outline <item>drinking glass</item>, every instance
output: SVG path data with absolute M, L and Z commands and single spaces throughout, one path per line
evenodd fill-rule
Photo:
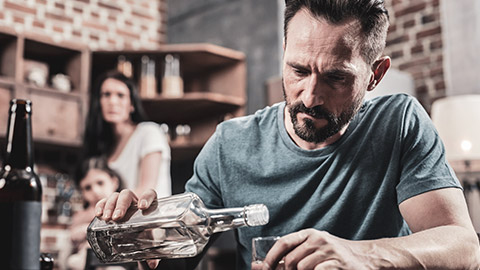
M 270 236 L 266 237 L 257 237 L 252 239 L 252 258 L 251 269 L 253 270 L 257 270 L 262 269 L 263 263 L 264 260 L 268 252 L 275 243 L 281 237 L 277 236 Z M 283 265 L 283 261 L 280 261 L 276 269 L 276 270 L 280 270 L 284 269 Z

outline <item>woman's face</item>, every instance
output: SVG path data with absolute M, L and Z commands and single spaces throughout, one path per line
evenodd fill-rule
M 117 124 L 123 123 L 131 121 L 130 114 L 134 109 L 130 98 L 130 94 L 127 85 L 120 81 L 112 78 L 107 78 L 103 83 L 101 87 L 100 94 L 100 102 L 103 119 L 108 123 Z
M 80 188 L 83 198 L 88 202 L 90 206 L 94 206 L 100 199 L 105 198 L 115 192 L 118 186 L 118 179 L 109 175 L 109 174 L 104 171 L 97 169 L 90 169 L 87 174 L 80 183 Z

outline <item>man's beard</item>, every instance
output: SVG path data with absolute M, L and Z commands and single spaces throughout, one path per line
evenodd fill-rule
M 359 110 L 363 100 L 363 96 L 357 99 L 345 110 L 341 112 L 338 117 L 321 106 L 316 106 L 308 109 L 301 101 L 292 104 L 287 100 L 284 89 L 284 95 L 295 133 L 298 136 L 305 141 L 315 143 L 321 143 L 326 141 L 327 139 L 336 134 L 350 122 Z M 297 116 L 298 113 L 304 113 L 318 119 L 324 119 L 328 122 L 326 126 L 320 128 L 316 128 L 314 123 L 311 119 L 305 118 L 303 123 L 299 122 Z

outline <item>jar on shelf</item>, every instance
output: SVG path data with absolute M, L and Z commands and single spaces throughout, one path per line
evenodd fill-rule
M 165 66 L 164 75 L 162 79 L 162 95 L 165 97 L 169 97 L 174 98 L 183 96 L 184 91 L 183 86 L 183 80 L 180 74 L 180 63 L 178 55 L 167 54 L 165 57 Z
M 190 140 L 191 127 L 188 125 L 177 125 L 175 129 L 175 143 L 180 144 L 188 144 Z
M 157 82 L 155 76 L 155 61 L 148 56 L 144 55 L 141 59 L 141 67 L 140 90 L 140 96 L 146 98 L 152 98 L 156 96 L 157 88 Z
M 124 55 L 120 55 L 117 60 L 117 70 L 122 73 L 128 78 L 132 78 L 133 72 L 132 64 Z

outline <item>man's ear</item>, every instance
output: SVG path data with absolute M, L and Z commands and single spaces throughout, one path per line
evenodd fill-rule
M 369 84 L 367 90 L 370 91 L 374 89 L 382 79 L 390 67 L 391 63 L 391 59 L 387 56 L 383 56 L 375 61 L 372 67 L 373 74 L 371 76 Z

